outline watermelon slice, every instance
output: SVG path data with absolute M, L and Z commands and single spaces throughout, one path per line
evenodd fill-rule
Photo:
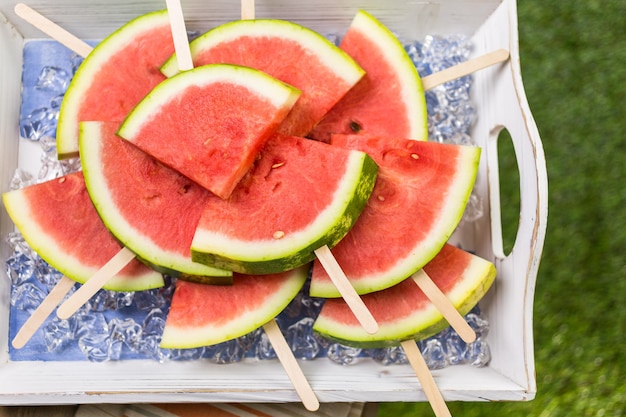
M 221 25 L 193 40 L 190 45 L 194 66 L 218 63 L 225 63 L 245 66 L 258 69 L 301 90 L 302 94 L 286 120 L 280 125 L 279 132 L 286 135 L 305 136 L 340 98 L 362 78 L 364 72 L 347 54 L 316 32 L 292 22 L 281 20 L 260 19 L 256 20 L 238 20 Z M 164 74 L 171 76 L 178 72 L 176 57 L 172 56 L 162 68 Z
M 221 64 L 196 67 L 165 80 L 151 91 L 130 113 L 119 129 L 118 134 L 165 164 L 190 178 L 222 198 L 228 198 L 239 181 L 252 165 L 260 149 L 274 132 L 293 106 L 300 94 L 297 90 L 259 71 L 245 67 Z
M 364 302 L 379 324 L 379 331 L 373 335 L 366 332 L 356 319 L 347 304 L 341 299 L 327 299 L 312 329 L 325 337 L 349 346 L 368 348 L 377 348 L 398 345 L 401 341 L 413 339 L 424 339 L 433 335 L 446 328 L 448 324 L 439 311 L 419 288 L 413 278 L 408 278 L 393 287 L 362 296 Z M 423 269 L 463 316 L 473 308 L 489 289 L 495 279 L 496 273 L 495 266 L 490 262 L 450 245 L 446 244 L 433 260 L 426 265 Z
M 234 274 L 232 286 L 213 286 L 181 281 L 177 282 L 161 341 L 161 348 L 192 348 L 220 343 L 246 334 L 270 321 L 283 310 L 298 293 L 306 281 L 309 265 L 291 271 L 263 276 Z
M 363 212 L 350 232 L 332 251 L 335 257 L 358 293 L 364 294 L 389 287 L 403 280 L 421 268 L 432 259 L 448 240 L 461 218 L 475 180 L 481 150 L 477 147 L 464 146 L 360 135 L 333 135 L 332 144 L 341 147 L 360 150 L 367 153 L 376 161 L 380 168 L 374 191 Z M 322 265 L 317 260 L 314 265 L 310 292 L 313 297 L 341 297 Z
M 309 262 L 314 258 L 314 250 L 324 245 L 333 246 L 346 234 L 357 218 L 366 203 L 375 182 L 377 167 L 373 160 L 363 152 L 350 150 L 298 137 L 276 135 L 268 143 L 251 171 L 241 182 L 229 200 L 214 198 L 208 200 L 191 245 L 193 260 L 242 273 L 265 274 L 289 270 Z
M 116 238 L 148 264 L 165 273 L 189 279 L 215 283 L 227 283 L 231 281 L 232 273 L 200 264 L 191 260 L 190 245 L 196 227 L 206 201 L 212 197 L 210 193 L 190 180 L 158 162 L 115 134 L 118 124 L 114 122 L 81 122 L 80 151 L 88 192 L 103 222 Z
M 79 122 L 96 120 L 121 122 L 136 104 L 159 83 L 165 79 L 158 69 L 174 50 L 168 13 L 164 10 L 146 14 L 132 20 L 107 37 L 97 45 L 83 62 L 74 76 L 61 104 L 57 133 L 57 151 L 60 159 L 78 156 Z
M 400 42 L 391 31 L 371 15 L 364 11 L 359 11 L 354 18 L 347 32 L 341 41 L 340 48 L 349 54 L 366 71 L 366 75 L 329 112 L 308 137 L 328 142 L 332 133 L 342 133 L 346 134 L 361 133 L 424 140 L 428 139 L 427 111 L 424 92 L 419 75 L 411 59 Z
M 121 247 L 108 231 L 100 220 L 87 193 L 82 173 L 78 172 L 24 188 L 4 193 L 2 198 L 7 211 L 28 244 L 50 265 L 69 278 L 80 283 L 84 283 L 116 254 L 120 251 Z M 133 260 L 105 284 L 104 289 L 119 291 L 136 291 L 161 287 L 164 283 L 162 275 L 137 261 Z

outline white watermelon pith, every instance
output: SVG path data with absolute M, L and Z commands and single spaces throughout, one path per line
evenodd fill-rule
M 118 131 L 118 135 L 220 197 L 227 199 L 239 181 L 251 167 L 257 154 L 287 115 L 300 95 L 299 91 L 259 71 L 245 67 L 222 64 L 216 64 L 197 67 L 167 79 L 157 86 L 133 109 Z
M 190 44 L 194 66 L 219 63 L 239 65 L 258 69 L 300 90 L 302 94 L 295 106 L 279 128 L 278 132 L 285 135 L 304 136 L 310 131 L 337 101 L 359 81 L 365 72 L 347 54 L 316 32 L 295 23 L 282 20 L 257 19 L 255 20 L 238 20 L 221 25 L 194 39 Z M 172 56 L 162 68 L 164 74 L 171 77 L 178 72 L 176 56 Z
M 269 322 L 285 308 L 298 293 L 306 281 L 309 265 L 294 270 L 265 276 L 234 274 L 232 286 L 214 286 L 182 281 L 177 282 L 176 287 L 161 340 L 161 348 L 192 348 L 216 344 L 242 336 Z
M 412 276 L 391 288 L 361 296 L 363 301 L 380 326 L 376 334 L 368 334 L 359 323 L 345 302 L 340 298 L 327 300 L 314 324 L 314 330 L 326 337 L 346 345 L 364 348 L 378 348 L 398 345 L 401 341 L 413 339 L 420 340 L 431 336 L 448 327 L 448 323 L 439 311 L 419 288 Z M 425 272 L 448 298 L 461 315 L 465 315 L 473 308 L 489 289 L 496 277 L 496 269 L 492 263 L 448 244 L 417 274 Z

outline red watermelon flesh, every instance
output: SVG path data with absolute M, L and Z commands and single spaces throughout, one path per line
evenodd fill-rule
M 317 215 L 321 207 L 325 207 L 331 203 L 333 198 L 332 194 L 324 192 L 321 184 L 336 180 L 337 173 L 330 169 L 333 165 L 338 168 L 345 167 L 351 153 L 295 137 L 289 137 L 276 135 L 265 147 L 252 172 L 245 179 L 226 204 L 214 199 L 208 203 L 205 214 L 202 218 L 202 227 L 226 229 L 233 238 L 254 240 L 267 238 L 279 230 L 289 235 L 307 226 Z M 241 219 L 246 219 L 246 224 L 239 228 Z M 312 205 L 302 199 L 303 194 L 310 200 Z M 289 180 L 298 187 L 290 187 Z
M 363 75 L 363 70 L 346 54 L 319 34 L 292 22 L 278 20 L 259 19 L 255 20 L 238 20 L 217 27 L 195 39 L 190 44 L 194 66 L 218 63 L 225 63 L 246 66 L 260 70 L 300 90 L 302 95 L 288 116 L 282 123 L 278 131 L 284 135 L 303 136 L 310 132 L 328 111 Z M 163 66 L 163 72 L 170 76 L 177 72 L 175 56 Z
M 480 148 L 473 147 L 359 135 L 333 135 L 332 144 L 336 146 L 362 150 L 370 155 L 380 167 L 376 184 L 367 205 L 354 226 L 342 241 L 331 250 L 333 254 L 358 293 L 364 294 L 389 287 L 403 280 L 429 262 L 447 241 L 459 222 L 472 189 L 477 170 Z M 340 297 L 320 262 L 315 260 L 311 285 L 311 295 L 321 297 Z
M 370 14 L 362 10 L 358 12 L 340 44 L 340 48 L 350 55 L 366 72 L 365 76 L 335 105 L 307 137 L 329 143 L 331 134 L 336 133 L 350 134 L 357 133 L 408 138 L 425 141 L 428 137 L 427 116 L 425 98 L 421 80 L 415 66 L 402 45 L 392 32 Z
M 341 299 L 327 299 L 314 325 L 314 330 L 329 338 L 351 346 L 374 348 L 398 345 L 403 340 L 415 339 L 420 340 L 431 336 L 448 327 L 448 323 L 411 277 L 387 289 L 361 296 L 363 301 L 379 325 L 379 331 L 373 335 L 365 332 L 346 303 Z M 473 308 L 489 289 L 496 276 L 495 266 L 490 262 L 446 243 L 433 260 L 424 266 L 423 270 L 443 292 L 462 315 L 466 314 Z
M 259 71 L 240 66 L 216 64 L 196 67 L 167 79 L 158 86 L 136 106 L 118 130 L 118 134 L 165 164 L 171 167 L 222 198 L 228 198 L 237 184 L 253 163 L 260 149 L 267 141 L 287 115 L 301 92 Z
M 309 262 L 314 258 L 313 251 L 324 245 L 333 246 L 343 237 L 358 216 L 366 202 L 375 180 L 377 169 L 376 164 L 364 153 L 292 136 L 275 135 L 263 149 L 251 171 L 244 177 L 228 200 L 213 198 L 208 199 L 192 243 L 193 258 L 204 263 L 244 273 L 263 274 L 288 270 Z
M 138 103 L 158 84 L 165 79 L 159 68 L 174 51 L 174 47 L 168 15 L 166 11 L 158 11 L 141 16 L 131 21 L 98 44 L 78 69 L 65 95 L 60 111 L 57 132 L 57 147 L 60 158 L 74 157 L 78 155 L 79 121 L 112 121 L 121 122 L 132 108 Z
M 176 287 L 166 321 L 161 342 L 162 348 L 191 348 L 215 344 L 245 335 L 268 322 L 281 312 L 297 294 L 304 284 L 307 276 L 308 265 L 291 271 L 261 276 L 254 275 L 234 274 L 232 286 L 217 286 L 178 281 Z
M 163 165 L 131 144 L 116 136 L 117 123 L 83 122 L 81 126 L 80 149 L 88 191 L 97 210 L 106 225 L 116 238 L 145 261 L 163 272 L 189 279 L 205 279 L 218 282 L 229 281 L 231 273 L 202 265 L 191 260 L 190 246 L 193 235 L 204 206 L 212 195 L 194 182 Z
M 69 278 L 81 283 L 85 282 L 107 262 L 122 249 L 100 220 L 87 192 L 82 172 L 78 172 L 55 179 L 3 194 L 3 200 L 8 212 L 30 246 L 53 267 Z M 123 291 L 134 291 L 160 287 L 164 284 L 162 275 L 134 259 L 115 276 L 105 284 L 104 289 Z

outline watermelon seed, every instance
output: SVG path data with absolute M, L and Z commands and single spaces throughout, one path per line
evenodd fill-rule
M 411 155 L 411 159 L 412 158 L 416 160 L 419 159 L 419 155 L 414 153 L 412 153 Z
M 65 179 L 67 178 L 64 177 L 60 178 L 58 182 L 62 184 L 63 183 L 67 180 Z
M 272 166 L 272 169 L 281 167 L 281 166 L 285 165 L 285 164 L 284 160 L 283 162 L 274 163 Z
M 385 197 L 381 195 L 378 195 L 377 197 L 380 202 L 385 201 Z
M 355 121 L 351 121 L 350 124 L 350 128 L 352 131 L 357 133 L 361 131 L 362 130 L 362 126 L 357 122 Z
M 284 237 L 285 236 L 285 232 L 280 230 L 275 232 L 274 231 L 273 238 L 276 239 L 280 239 Z
M 187 193 L 191 187 L 191 185 L 189 184 L 184 184 L 179 190 L 179 194 L 183 195 Z

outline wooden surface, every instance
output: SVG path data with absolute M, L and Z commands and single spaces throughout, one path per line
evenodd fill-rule
M 0 417 L 90 417 L 94 415 L 115 415 L 122 413 L 123 405 L 84 405 L 79 407 L 78 405 L 59 405 L 55 406 L 17 406 L 13 407 L 7 406 L 0 406 Z M 374 403 L 366 403 L 362 405 L 361 412 L 350 412 L 350 416 L 371 417 L 376 417 L 378 412 L 378 404 Z M 328 413 L 322 413 L 323 415 L 328 416 Z
M 29 406 L 7 407 L 0 407 L 0 417 L 73 417 L 78 407 L 78 406 L 71 405 L 69 406 Z

